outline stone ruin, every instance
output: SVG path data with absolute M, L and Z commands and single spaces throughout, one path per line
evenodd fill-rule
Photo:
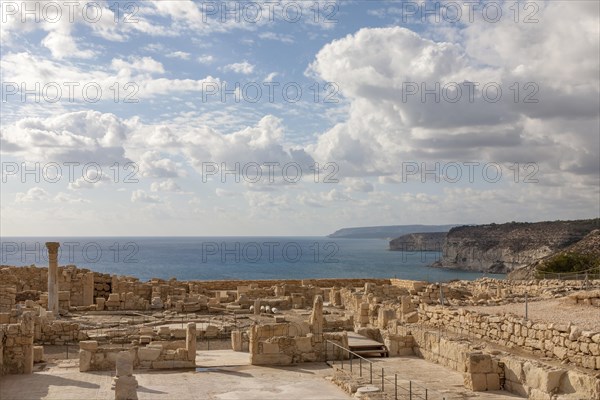
M 0 271 L 0 370 L 2 374 L 32 373 L 35 362 L 44 361 L 44 346 L 67 343 L 79 346 L 79 371 L 122 370 L 115 385 L 125 398 L 135 398 L 134 379 L 129 370 L 194 369 L 198 344 L 211 340 L 237 351 L 247 351 L 250 362 L 256 365 L 286 365 L 345 357 L 344 351 L 326 345 L 333 343 L 348 349 L 348 331 L 353 331 L 385 344 L 390 357 L 415 355 L 463 373 L 466 388 L 475 391 L 504 389 L 521 395 L 544 399 L 559 394 L 574 394 L 587 399 L 600 395 L 600 332 L 549 322 L 527 320 L 513 315 L 492 315 L 466 309 L 471 306 L 481 307 L 557 298 L 581 307 L 598 307 L 600 281 L 505 281 L 486 278 L 471 282 L 459 281 L 441 284 L 394 279 L 347 279 L 252 281 L 184 281 L 153 279 L 144 283 L 132 277 L 101 274 L 72 266 L 58 266 L 52 255 L 59 247 L 49 242 L 49 268 L 2 266 Z M 119 367 L 120 361 L 132 367 Z M 511 349 L 520 349 L 517 357 Z

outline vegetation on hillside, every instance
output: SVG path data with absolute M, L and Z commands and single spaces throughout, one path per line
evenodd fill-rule
M 559 273 L 576 273 L 586 271 L 596 273 L 600 272 L 600 259 L 598 256 L 591 254 L 585 254 L 577 252 L 566 252 L 557 255 L 544 262 L 543 266 L 537 270 L 538 274 Z

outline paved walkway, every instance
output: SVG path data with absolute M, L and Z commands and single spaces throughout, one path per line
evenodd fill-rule
M 218 351 L 199 351 L 197 357 L 198 371 L 134 371 L 139 384 L 138 393 L 139 400 L 169 399 L 184 400 L 277 400 L 282 399 L 347 400 L 352 398 L 324 377 L 332 375 L 332 369 L 322 363 L 308 363 L 287 367 L 248 366 L 248 352 Z M 49 369 L 29 375 L 11 375 L 0 378 L 0 400 L 27 400 L 40 399 L 63 400 L 85 399 L 114 400 L 114 392 L 111 388 L 114 371 L 79 373 L 76 360 L 65 360 L 49 367 Z M 464 389 L 462 374 L 415 357 L 393 357 L 389 358 L 372 358 L 380 372 L 383 366 L 386 376 L 399 375 L 399 382 L 410 380 L 443 394 L 447 400 L 464 399 L 499 400 L 515 399 L 520 397 L 503 392 L 472 393 Z M 432 395 L 428 399 L 438 399 Z
M 210 366 L 218 364 L 217 357 L 208 356 L 201 352 L 198 356 L 199 365 L 198 372 L 164 371 L 149 372 L 135 371 L 135 376 L 139 384 L 138 391 L 139 400 L 169 399 L 186 400 L 276 400 L 286 399 L 345 400 L 352 398 L 339 388 L 324 378 L 333 371 L 323 363 L 300 364 L 292 367 L 265 367 L 245 365 L 235 366 Z M 91 399 L 105 400 L 114 399 L 114 392 L 111 388 L 114 371 L 80 373 L 74 364 L 70 362 L 71 366 L 66 368 L 53 366 L 49 370 L 28 375 L 11 375 L 0 378 L 0 400 L 31 400 L 35 399 L 72 400 Z M 229 357 L 225 360 L 225 364 L 247 363 L 248 354 L 229 351 Z

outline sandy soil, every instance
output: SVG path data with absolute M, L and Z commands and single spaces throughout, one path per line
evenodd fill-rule
M 565 298 L 552 299 L 535 301 L 528 304 L 528 318 L 534 321 L 542 321 L 546 323 L 551 323 L 568 324 L 569 322 L 582 328 L 582 329 L 600 332 L 600 308 L 596 307 L 579 304 L 569 304 Z M 491 314 L 496 314 L 500 315 L 509 313 L 524 317 L 525 315 L 525 303 L 514 303 L 512 304 L 493 306 L 469 306 L 464 309 Z

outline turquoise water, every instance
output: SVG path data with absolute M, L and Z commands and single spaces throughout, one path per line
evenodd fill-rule
M 488 276 L 500 278 L 505 276 L 442 269 L 427 267 L 440 258 L 441 252 L 401 252 L 388 250 L 388 241 L 379 239 L 344 239 L 320 237 L 79 237 L 42 238 L 22 237 L 1 237 L 0 242 L 0 260 L 3 265 L 47 265 L 46 241 L 59 241 L 61 245 L 59 256 L 59 265 L 72 264 L 99 272 L 134 276 L 144 280 L 155 278 L 167 279 L 174 277 L 180 280 L 273 279 L 334 278 L 396 278 L 440 282 L 456 279 L 470 280 Z

